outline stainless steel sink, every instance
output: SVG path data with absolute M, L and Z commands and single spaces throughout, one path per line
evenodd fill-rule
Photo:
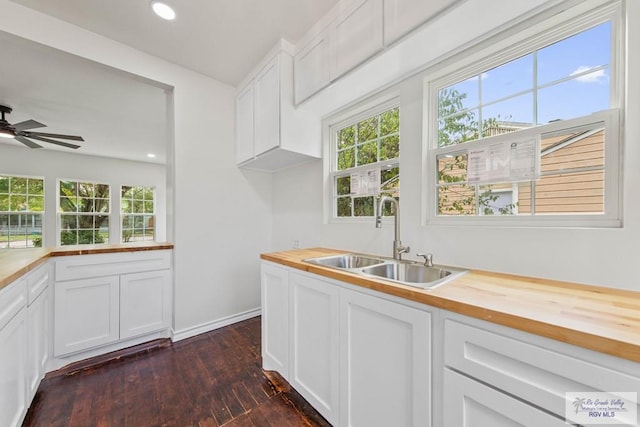
M 309 259 L 305 260 L 307 262 L 328 267 L 344 269 L 354 269 L 366 267 L 384 263 L 383 259 L 356 254 L 342 254 L 344 255 L 339 255 Z
M 425 289 L 431 289 L 459 276 L 467 272 L 465 270 L 444 266 L 427 266 L 420 262 L 406 261 L 401 261 L 389 258 L 355 254 L 343 254 L 331 256 L 306 259 L 304 261 L 309 263 L 342 270 L 353 273 L 394 282 Z
M 449 267 L 433 266 L 430 267 L 425 265 L 411 262 L 393 262 L 361 269 L 363 274 L 397 282 L 412 286 L 417 286 L 423 288 L 432 288 L 441 284 L 448 280 L 463 274 L 465 270 L 454 269 Z
M 426 267 L 422 265 L 399 263 L 392 263 L 388 264 L 384 264 L 363 269 L 363 273 L 394 280 L 410 282 L 423 283 L 430 282 L 444 278 L 451 274 L 451 271 L 446 270 L 436 267 Z

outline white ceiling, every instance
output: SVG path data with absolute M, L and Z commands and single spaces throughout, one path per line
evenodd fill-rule
M 164 21 L 152 13 L 149 0 L 11 0 L 14 2 L 52 16 L 214 78 L 235 87 L 250 70 L 275 44 L 282 37 L 294 43 L 339 0 L 163 0 L 176 9 L 177 17 L 174 21 Z
M 5 117 L 9 123 L 17 123 L 24 120 L 33 119 L 48 126 L 33 131 L 79 135 L 85 139 L 77 151 L 34 140 L 44 148 L 85 154 L 159 163 L 165 163 L 168 134 L 166 124 L 166 97 L 165 89 L 124 72 L 45 46 L 0 31 L 0 44 L 4 58 L 12 58 L 0 62 L 0 104 L 13 108 L 13 112 Z M 1 138 L 0 143 L 25 147 L 17 141 Z M 148 153 L 157 154 L 155 159 L 147 158 Z
M 166 123 L 166 93 L 161 85 L 128 74 L 0 31 L 0 42 L 3 57 L 12 61 L 0 61 L 0 105 L 7 105 L 15 109 L 7 118 L 11 124 L 32 118 L 48 126 L 34 131 L 80 135 L 86 139 L 77 153 L 160 163 L 165 163 L 168 137 Z M 10 0 L 44 13 L 235 86 L 276 43 L 282 37 L 294 43 L 339 0 L 165 0 L 177 10 L 177 20 L 170 22 L 162 20 L 152 13 L 147 0 Z M 44 149 L 70 150 L 42 142 Z M 0 144 L 22 145 L 16 141 L 0 139 Z M 156 159 L 147 158 L 147 153 L 156 153 Z

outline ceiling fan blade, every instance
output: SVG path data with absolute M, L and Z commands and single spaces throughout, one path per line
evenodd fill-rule
M 42 148 L 42 146 L 22 136 L 16 135 L 15 138 L 18 141 L 22 143 L 30 148 Z
M 45 142 L 62 146 L 69 148 L 76 149 L 80 148 L 80 146 L 78 145 L 68 143 L 59 141 L 55 141 L 55 140 L 38 136 L 32 134 L 28 136 L 30 138 Z
M 84 141 L 84 139 L 80 136 L 69 135 L 55 134 L 46 133 L 38 132 L 28 132 L 28 136 L 34 136 L 49 137 L 61 139 L 65 139 L 79 141 Z
M 16 131 L 20 131 L 30 129 L 42 127 L 46 127 L 47 126 L 34 120 L 29 120 L 21 122 L 11 125 Z

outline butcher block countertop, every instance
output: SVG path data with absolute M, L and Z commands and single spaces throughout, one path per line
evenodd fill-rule
M 426 290 L 303 262 L 304 259 L 350 252 L 321 248 L 313 248 L 261 254 L 262 259 L 366 288 L 491 322 L 640 363 L 640 292 L 622 290 L 483 271 L 473 270 L 434 289 Z
M 79 255 L 109 253 L 172 249 L 174 244 L 168 243 L 144 242 L 139 243 L 108 245 L 94 245 L 68 246 L 52 248 L 37 248 L 0 250 L 0 290 L 6 286 L 43 263 L 50 257 L 56 256 Z

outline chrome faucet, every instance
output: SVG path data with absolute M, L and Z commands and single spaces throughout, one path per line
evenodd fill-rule
M 429 253 L 417 253 L 416 256 L 421 257 L 423 257 L 425 261 L 424 262 L 424 266 L 427 267 L 433 267 L 433 254 Z
M 400 232 L 399 203 L 397 199 L 389 196 L 382 196 L 379 200 L 376 209 L 376 223 L 375 221 L 376 228 L 382 228 L 383 207 L 385 202 L 391 202 L 394 208 L 394 224 L 395 228 L 393 246 L 393 259 L 401 260 L 402 253 L 410 253 L 410 246 L 403 246 L 400 240 Z

